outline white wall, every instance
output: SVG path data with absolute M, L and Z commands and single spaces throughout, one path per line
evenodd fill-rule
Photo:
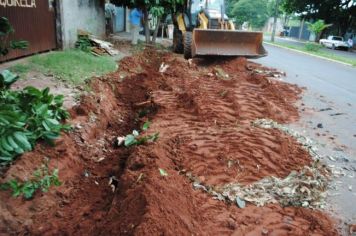
M 61 21 L 62 41 L 64 49 L 68 48 L 73 47 L 77 39 L 77 30 L 80 29 L 87 31 L 94 35 L 101 37 L 105 36 L 105 21 L 104 0 L 59 0 L 60 3 Z
M 274 18 L 272 17 L 270 18 L 269 18 L 263 30 L 265 32 L 269 32 L 271 33 L 273 29 Z M 277 35 L 284 30 L 283 27 L 282 20 L 279 18 L 277 18 L 276 33 Z

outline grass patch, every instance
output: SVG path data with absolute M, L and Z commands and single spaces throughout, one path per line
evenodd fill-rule
M 76 85 L 81 84 L 86 80 L 94 76 L 100 76 L 116 70 L 117 68 L 117 64 L 111 57 L 107 56 L 96 57 L 91 54 L 78 50 L 70 50 L 64 51 L 55 52 L 44 55 L 39 55 L 35 56 L 30 59 L 30 67 L 32 66 L 43 73 L 47 74 L 51 73 L 56 77 L 65 81 L 71 82 Z
M 27 74 L 30 70 L 31 72 L 31 66 L 29 64 L 25 63 L 23 64 L 17 64 L 13 66 L 10 67 L 9 70 L 21 76 Z
M 297 50 L 303 52 L 310 53 L 308 54 L 319 56 L 325 58 L 330 59 L 341 62 L 349 64 L 353 66 L 356 66 L 356 59 L 352 59 L 343 57 L 332 53 L 333 52 L 327 52 L 320 50 L 310 50 L 310 48 L 303 46 L 289 45 L 291 44 L 279 42 L 275 42 L 265 41 L 268 43 L 279 46 L 283 47 Z
M 309 43 L 306 43 L 304 47 L 305 47 L 306 51 L 313 52 L 319 52 L 320 49 L 324 47 L 323 46 L 319 44 L 315 43 L 307 42 Z

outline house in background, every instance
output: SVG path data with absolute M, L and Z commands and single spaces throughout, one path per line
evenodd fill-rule
M 15 29 L 15 33 L 11 35 L 11 39 L 19 39 L 28 41 L 30 45 L 28 49 L 24 50 L 13 50 L 5 57 L 0 58 L 3 61 L 52 50 L 57 49 L 66 49 L 74 46 L 77 39 L 77 29 L 85 30 L 99 37 L 104 37 L 105 33 L 105 27 L 104 0 L 30 0 L 23 0 L 21 1 L 4 1 L 5 4 L 0 4 L 0 16 L 8 18 Z
M 273 17 L 270 17 L 266 23 L 264 28 L 263 31 L 264 32 L 272 33 L 273 29 L 274 19 Z M 276 30 L 276 34 L 278 35 L 282 32 L 284 31 L 282 20 L 279 18 L 277 19 Z

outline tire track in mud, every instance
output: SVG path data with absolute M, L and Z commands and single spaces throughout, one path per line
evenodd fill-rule
M 137 58 L 144 71 L 140 82 L 151 92 L 154 102 L 159 108 L 152 121 L 151 130 L 161 134 L 158 143 L 139 147 L 128 158 L 127 168 L 121 178 L 120 192 L 115 198 L 106 222 L 107 228 L 102 234 L 115 233 L 125 235 L 245 235 L 304 235 L 312 233 L 316 235 L 336 235 L 332 221 L 321 212 L 293 207 L 283 208 L 277 205 L 271 205 L 264 207 L 257 207 L 250 205 L 243 209 L 213 199 L 204 193 L 193 190 L 190 182 L 182 173 L 190 172 L 202 182 L 211 185 L 222 185 L 230 182 L 251 183 L 267 176 L 285 177 L 293 170 L 298 170 L 311 162 L 310 156 L 296 141 L 277 130 L 268 130 L 250 126 L 252 121 L 258 118 L 270 118 L 280 122 L 286 122 L 298 118 L 298 113 L 293 104 L 298 98 L 300 90 L 293 86 L 269 80 L 250 71 L 247 66 L 259 67 L 242 59 L 237 59 L 222 63 L 209 62 L 208 69 L 196 61 L 196 66 L 169 54 L 157 54 L 151 51 L 147 63 L 143 63 L 145 55 Z M 230 80 L 222 80 L 212 73 L 215 66 L 221 66 L 230 76 Z M 158 67 L 163 62 L 171 66 L 164 75 L 158 73 Z M 158 168 L 167 170 L 169 177 L 163 177 L 159 175 Z M 146 176 L 139 182 L 139 176 Z

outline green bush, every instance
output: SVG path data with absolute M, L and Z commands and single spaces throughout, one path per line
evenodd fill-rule
M 61 184 L 58 174 L 58 169 L 54 169 L 51 174 L 48 167 L 48 162 L 46 162 L 38 169 L 33 173 L 33 177 L 29 180 L 23 182 L 13 179 L 7 182 L 0 185 L 0 190 L 11 190 L 13 197 L 18 197 L 22 195 L 26 200 L 32 199 L 37 190 L 41 190 L 43 192 L 47 192 L 51 186 L 60 186 Z
M 53 144 L 54 139 L 58 138 L 62 130 L 67 130 L 71 127 L 59 123 L 63 120 L 69 117 L 69 113 L 62 108 L 64 97 L 61 95 L 55 96 L 49 93 L 49 88 L 39 90 L 33 87 L 28 87 L 19 91 L 13 91 L 8 88 L 18 77 L 7 70 L 0 73 L 0 165 L 6 165 L 12 162 L 17 156 L 33 149 L 37 140 L 41 139 Z
M 319 51 L 322 47 L 322 45 L 314 43 L 306 43 L 305 45 L 305 49 L 308 51 L 315 52 Z

